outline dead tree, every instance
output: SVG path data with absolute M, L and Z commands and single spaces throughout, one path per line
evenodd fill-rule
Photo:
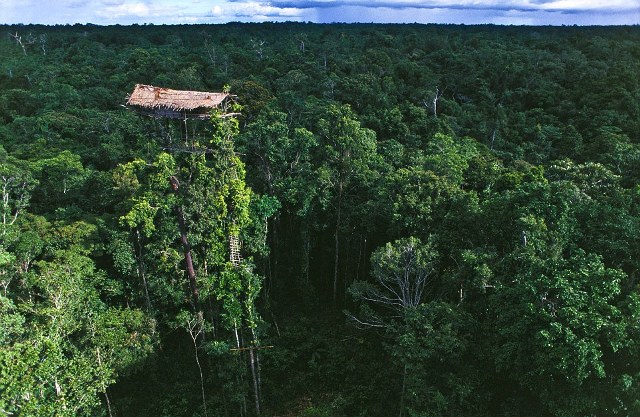
M 428 100 L 424 100 L 423 102 L 424 106 L 431 110 L 435 118 L 436 117 L 437 118 L 438 113 L 437 104 L 439 100 L 442 96 L 444 94 L 444 90 L 440 90 L 438 86 L 436 86 L 435 91 L 433 97 Z
M 46 42 L 47 44 L 47 38 L 45 34 L 41 34 L 38 38 L 39 45 L 43 55 L 46 55 L 47 51 Z
M 255 40 L 251 40 L 252 47 L 254 51 L 257 55 L 260 61 L 264 58 L 264 48 L 263 48 L 266 42 L 267 41 L 261 40 Z
M 15 34 L 13 34 L 9 33 L 10 37 L 12 37 L 15 41 L 22 49 L 25 56 L 27 55 L 26 50 L 25 44 L 23 43 L 22 38 L 18 33 L 17 31 Z
M 25 56 L 27 55 L 26 49 L 26 45 L 30 45 L 34 43 L 35 43 L 35 38 L 34 36 L 30 34 L 28 35 L 26 40 L 23 40 L 22 36 L 17 33 L 19 32 L 17 32 L 14 34 L 9 33 L 10 37 L 12 37 L 17 44 L 21 47 Z

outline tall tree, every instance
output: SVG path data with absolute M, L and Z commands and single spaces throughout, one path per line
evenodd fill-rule
M 345 220 L 345 203 L 355 204 L 355 199 L 364 195 L 355 191 L 359 187 L 363 188 L 371 178 L 372 168 L 376 161 L 376 140 L 374 132 L 361 126 L 349 106 L 330 106 L 324 116 L 318 123 L 319 143 L 321 147 L 320 165 L 317 170 L 319 184 L 322 191 L 321 201 L 325 208 L 332 208 L 331 212 L 334 246 L 334 261 L 332 287 L 332 297 L 335 305 L 338 300 L 338 290 L 341 235 Z

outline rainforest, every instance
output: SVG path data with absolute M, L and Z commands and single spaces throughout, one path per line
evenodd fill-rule
M 0 26 L 0 416 L 209 417 L 335 417 L 368 416 L 431 417 L 592 417 L 640 416 L 640 27 L 541 27 L 390 24 L 231 23 L 222 25 Z M 172 90 L 191 98 L 217 92 L 225 100 L 207 110 L 203 120 L 157 117 L 158 107 L 135 108 L 132 94 L 138 85 Z

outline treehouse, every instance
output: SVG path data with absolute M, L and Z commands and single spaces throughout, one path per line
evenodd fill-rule
M 127 100 L 126 106 L 142 116 L 148 116 L 153 126 L 148 130 L 160 138 L 164 150 L 190 152 L 202 152 L 207 153 L 211 151 L 202 145 L 203 139 L 211 135 L 209 131 L 210 125 L 209 121 L 211 110 L 220 109 L 224 114 L 232 97 L 226 93 L 176 90 L 148 85 L 137 84 Z
M 140 114 L 157 118 L 164 118 L 185 120 L 194 119 L 204 120 L 209 118 L 210 111 L 217 108 L 222 108 L 230 95 L 226 93 L 175 90 L 147 85 L 137 84 L 128 99 L 127 106 L 133 109 Z

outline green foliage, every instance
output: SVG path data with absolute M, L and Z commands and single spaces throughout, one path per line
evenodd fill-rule
M 27 413 L 31 415 L 92 415 L 100 403 L 98 395 L 115 381 L 115 377 L 147 354 L 152 345 L 150 322 L 138 311 L 107 306 L 101 299 L 100 292 L 108 291 L 103 274 L 95 270 L 91 260 L 74 249 L 59 252 L 53 260 L 36 262 L 33 272 L 26 274 L 22 290 L 31 294 L 35 301 L 21 300 L 15 306 L 6 298 L 2 298 L 3 309 L 8 315 L 2 320 L 5 337 L 0 347 L 0 362 L 3 370 L 0 376 L 0 388 L 3 393 L 2 409 L 9 413 Z M 25 315 L 20 315 L 17 311 L 24 311 Z
M 473 363 L 472 320 L 466 313 L 446 303 L 438 302 L 424 303 L 417 308 L 405 311 L 403 324 L 398 327 L 392 354 L 394 358 L 404 369 L 404 386 L 403 401 L 409 415 L 422 417 L 431 416 L 479 415 L 485 412 L 480 391 L 482 377 L 478 371 L 469 365 Z

